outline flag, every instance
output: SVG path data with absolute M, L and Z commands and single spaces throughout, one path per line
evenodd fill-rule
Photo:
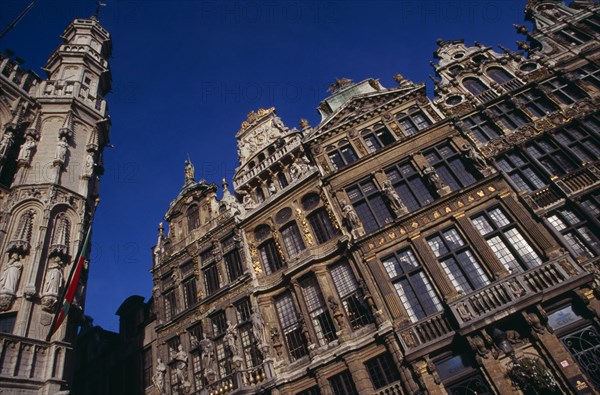
M 60 307 L 54 317 L 49 334 L 46 339 L 48 342 L 52 336 L 58 329 L 68 314 L 78 287 L 81 274 L 84 264 L 85 258 L 89 244 L 93 219 L 95 212 L 95 210 L 99 202 L 97 198 L 95 204 L 85 238 L 80 250 L 75 259 L 75 263 L 71 270 L 69 277 L 66 283 L 66 287 L 58 305 Z

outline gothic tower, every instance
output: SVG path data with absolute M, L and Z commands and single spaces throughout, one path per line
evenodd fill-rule
M 62 35 L 63 42 L 50 56 L 45 67 L 47 78 L 43 79 L 32 72 L 23 70 L 18 63 L 0 54 L 0 216 L 0 392 L 27 394 L 53 394 L 65 389 L 69 381 L 70 357 L 78 321 L 83 311 L 87 266 L 84 271 L 69 319 L 53 336 L 49 342 L 45 340 L 77 251 L 82 242 L 98 190 L 99 177 L 102 173 L 102 149 L 108 144 L 110 121 L 104 95 L 110 92 L 111 77 L 107 60 L 111 53 L 111 36 L 100 24 L 96 17 L 72 21 Z

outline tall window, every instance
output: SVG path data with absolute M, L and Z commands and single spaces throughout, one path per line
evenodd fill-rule
M 402 201 L 410 212 L 414 211 L 434 201 L 434 198 L 421 177 L 413 165 L 409 161 L 393 165 L 395 166 L 386 170 L 387 177 L 392 183 Z
M 347 370 L 340 373 L 329 378 L 329 382 L 332 389 L 334 395 L 359 395 L 359 394 L 355 387 L 354 382 L 350 373 L 348 370 Z
M 536 190 L 546 185 L 539 173 L 522 154 L 517 151 L 514 152 L 505 154 L 498 158 L 496 162 L 499 168 L 509 176 L 515 184 L 518 190 L 529 192 Z
M 217 291 L 220 287 L 219 275 L 216 263 L 204 268 L 203 271 L 207 296 Z
M 238 249 L 234 249 L 229 252 L 223 255 L 224 260 L 230 282 L 234 281 L 238 278 L 243 275 L 244 270 L 243 269 L 242 261 Z
M 552 112 L 557 110 L 557 107 L 544 95 L 539 92 L 535 90 L 529 90 L 517 96 L 521 100 L 520 104 L 529 110 L 530 113 L 539 118 L 543 117 Z
M 227 323 L 224 311 L 219 311 L 210 317 L 212 325 L 213 342 L 215 346 L 217 364 L 219 376 L 221 379 L 226 377 L 232 373 L 232 368 L 231 353 L 225 344 L 224 337 L 227 327 Z
M 346 190 L 349 198 L 367 233 L 373 232 L 388 223 L 392 222 L 393 218 L 390 210 L 385 203 L 381 194 L 372 181 L 369 179 L 361 182 L 351 187 Z
M 572 104 L 577 101 L 586 98 L 585 93 L 580 89 L 570 82 L 555 78 L 545 83 L 544 86 L 549 89 L 552 93 L 558 100 L 564 104 Z
M 197 290 L 196 281 L 195 277 L 191 277 L 183 282 L 184 300 L 185 308 L 188 308 L 195 304 L 197 300 Z
M 281 172 L 277 173 L 277 178 L 279 185 L 280 189 L 282 189 L 288 186 L 289 185 L 288 181 L 284 172 Z
M 289 352 L 291 361 L 294 361 L 308 354 L 305 340 L 301 330 L 301 325 L 290 293 L 286 292 L 275 300 L 275 305 L 280 324 L 283 332 L 283 336 Z
M 576 212 L 567 208 L 561 208 L 548 216 L 548 221 L 564 238 L 568 245 L 576 255 L 589 258 L 596 256 L 600 251 L 600 243 L 595 235 L 599 234 L 591 230 L 584 219 Z
M 582 80 L 587 83 L 592 85 L 598 89 L 600 89 L 600 69 L 596 66 L 590 63 L 576 70 L 575 71 L 576 75 Z
M 315 277 L 310 277 L 301 281 L 300 284 L 302 290 L 302 294 L 307 306 L 309 315 L 311 319 L 319 344 L 326 344 L 336 339 L 336 330 Z
M 496 82 L 500 84 L 502 84 L 511 80 L 515 77 L 512 75 L 504 69 L 499 67 L 490 67 L 487 71 L 487 75 L 491 78 Z
M 495 124 L 486 118 L 478 114 L 475 114 L 470 117 L 464 119 L 464 122 L 474 135 L 480 142 L 484 143 L 491 140 L 501 136 L 502 132 L 497 128 Z
M 425 129 L 431 125 L 431 122 L 428 118 L 421 110 L 413 111 L 408 114 L 404 113 L 397 113 L 396 118 L 405 136 L 411 136 L 415 134 L 420 131 Z
M 284 245 L 288 255 L 290 258 L 294 257 L 300 253 L 301 251 L 305 249 L 305 245 L 297 225 L 295 222 L 292 222 L 287 225 L 281 229 L 281 233 Z
M 348 263 L 343 262 L 333 266 L 330 270 L 335 287 L 339 295 L 350 324 L 353 329 L 357 329 L 373 322 L 373 318 L 369 308 L 364 299 L 364 292 L 360 287 Z
M 476 182 L 475 172 L 468 170 L 463 156 L 448 143 L 444 143 L 436 146 L 429 150 L 424 152 L 424 154 L 430 165 L 434 167 L 437 172 L 444 182 L 454 191 Z
M 194 204 L 188 208 L 186 215 L 187 217 L 188 229 L 189 233 L 200 226 L 200 222 L 198 205 Z
M 361 132 L 362 137 L 366 145 L 369 152 L 375 152 L 384 147 L 391 144 L 395 141 L 391 133 L 387 129 L 384 124 L 379 123 Z
M 164 293 L 163 297 L 164 301 L 165 315 L 165 321 L 170 321 L 177 313 L 177 307 L 175 291 L 172 289 Z
M 600 144 L 596 135 L 592 128 L 591 130 L 580 124 L 576 123 L 557 130 L 554 135 L 555 139 L 564 146 L 574 153 L 581 162 L 593 162 L 600 159 Z
M 418 262 L 411 249 L 403 249 L 394 254 L 383 259 L 382 263 L 398 294 L 411 322 L 416 322 L 419 320 L 442 310 L 442 306 L 427 276 Z
M 317 241 L 317 243 L 321 244 L 326 242 L 335 236 L 336 232 L 331 223 L 331 221 L 325 209 L 324 208 L 320 208 L 306 217 L 312 229 L 314 235 Z
M 283 267 L 283 263 L 280 258 L 277 248 L 273 239 L 270 239 L 258 247 L 259 254 L 266 274 L 271 274 Z
M 451 228 L 445 231 L 437 233 L 436 235 L 427 239 L 428 244 L 455 288 L 458 292 L 467 293 L 479 288 L 486 286 L 490 283 L 490 279 L 473 255 L 471 250 L 455 228 Z
M 552 176 L 561 176 L 577 168 L 577 164 L 562 151 L 559 146 L 548 137 L 547 136 L 539 138 L 529 143 L 526 147 L 527 152 L 541 163 Z
M 515 107 L 511 105 L 506 102 L 502 102 L 490 107 L 490 111 L 495 115 L 496 115 L 501 122 L 507 129 L 512 130 L 516 129 L 523 126 L 529 122 L 528 118 L 519 110 Z
M 257 366 L 261 364 L 263 359 L 261 352 L 259 351 L 257 341 L 252 330 L 251 316 L 252 312 L 250 301 L 248 298 L 245 298 L 235 304 L 235 309 L 238 326 L 239 335 L 246 367 L 249 368 Z
M 581 205 L 588 213 L 592 217 L 599 221 L 600 221 L 600 192 L 595 192 L 581 199 Z
M 465 78 L 462 83 L 466 89 L 470 92 L 475 96 L 477 96 L 482 93 L 490 89 L 482 82 L 478 78 L 474 78 L 468 77 L 470 78 Z
M 358 158 L 354 150 L 348 141 L 344 139 L 337 144 L 337 147 L 332 146 L 327 148 L 328 155 L 333 165 L 336 170 L 340 169 L 355 162 Z
M 526 240 L 518 229 L 515 223 L 510 220 L 500 208 L 496 207 L 472 218 L 471 219 L 475 227 L 484 238 L 498 259 L 508 271 L 510 273 L 520 272 L 523 268 L 527 269 L 532 268 L 541 264 L 541 259 L 532 247 Z
M 376 390 L 400 380 L 400 375 L 395 363 L 390 354 L 387 352 L 366 362 L 365 364 L 374 388 Z
M 142 350 L 142 363 L 143 367 L 142 374 L 143 382 L 142 380 L 143 388 L 146 388 L 152 385 L 153 366 L 152 359 L 153 361 L 152 354 L 152 348 Z

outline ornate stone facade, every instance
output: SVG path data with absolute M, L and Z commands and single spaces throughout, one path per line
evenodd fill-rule
M 80 288 L 68 319 L 49 341 L 45 340 L 73 261 L 84 235 L 96 196 L 101 168 L 103 147 L 108 143 L 110 122 L 104 97 L 111 89 L 111 78 L 107 60 L 111 52 L 110 34 L 93 18 L 74 20 L 65 30 L 62 36 L 63 42 L 50 56 L 45 67 L 47 79 L 40 78 L 33 72 L 23 70 L 19 64 L 7 56 L 0 55 L 0 195 L 0 393 L 21 394 L 54 394 L 67 389 L 72 372 L 72 349 L 84 302 L 87 268 L 81 276 Z
M 424 86 L 395 75 L 399 87 L 386 89 L 376 79 L 356 83 L 342 78 L 331 87 L 332 94 L 318 106 L 323 121 L 313 128 L 303 119 L 300 130 L 287 128 L 272 109 L 250 113 L 237 135 L 240 164 L 233 179 L 234 194 L 224 182 L 223 199 L 217 199 L 217 185 L 189 179 L 167 212 L 168 234 L 161 225 L 152 268 L 157 316 L 157 355 L 164 363 L 154 364 L 158 384 L 145 390 L 147 394 L 419 394 L 599 393 L 598 369 L 600 340 L 598 287 L 600 186 L 600 30 L 599 5 L 583 0 L 568 6 L 553 0 L 530 0 L 526 9 L 537 30 L 517 29 L 527 35 L 526 54 L 505 50 L 501 54 L 479 43 L 469 46 L 460 40 L 438 42 L 434 100 L 427 98 Z

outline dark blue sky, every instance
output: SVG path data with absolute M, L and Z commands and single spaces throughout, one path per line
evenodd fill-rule
M 104 0 L 108 5 L 101 10 L 100 22 L 113 36 L 112 72 L 114 92 L 107 97 L 112 120 L 111 141 L 116 147 L 105 151 L 106 172 L 102 179 L 101 203 L 94 226 L 92 259 L 88 284 L 86 313 L 105 329 L 118 330 L 118 318 L 114 314 L 125 298 L 133 294 L 149 297 L 152 286 L 150 249 L 156 241 L 157 227 L 172 200 L 177 196 L 183 183 L 183 162 L 189 155 L 196 168 L 196 176 L 218 184 L 223 177 L 230 180 L 237 165 L 235 134 L 249 111 L 274 106 L 286 125 L 295 127 L 301 118 L 307 118 L 313 126 L 320 121 L 316 109 L 335 77 L 346 77 L 358 81 L 371 77 L 378 78 L 385 87 L 395 86 L 392 76 L 398 72 L 416 82 L 426 82 L 430 93 L 433 87 L 426 75 L 434 73 L 430 65 L 437 38 L 450 39 L 462 38 L 470 45 L 476 40 L 486 45 L 502 44 L 516 50 L 515 41 L 520 39 L 511 24 L 523 22 L 524 0 L 436 1 L 430 0 L 374 1 L 230 1 Z M 59 36 L 73 18 L 91 16 L 95 9 L 95 0 L 39 0 L 37 5 L 0 43 L 0 49 L 9 48 L 26 60 L 25 66 L 44 76 L 40 68 L 60 42 Z M 0 0 L 0 27 L 4 28 L 31 0 Z

